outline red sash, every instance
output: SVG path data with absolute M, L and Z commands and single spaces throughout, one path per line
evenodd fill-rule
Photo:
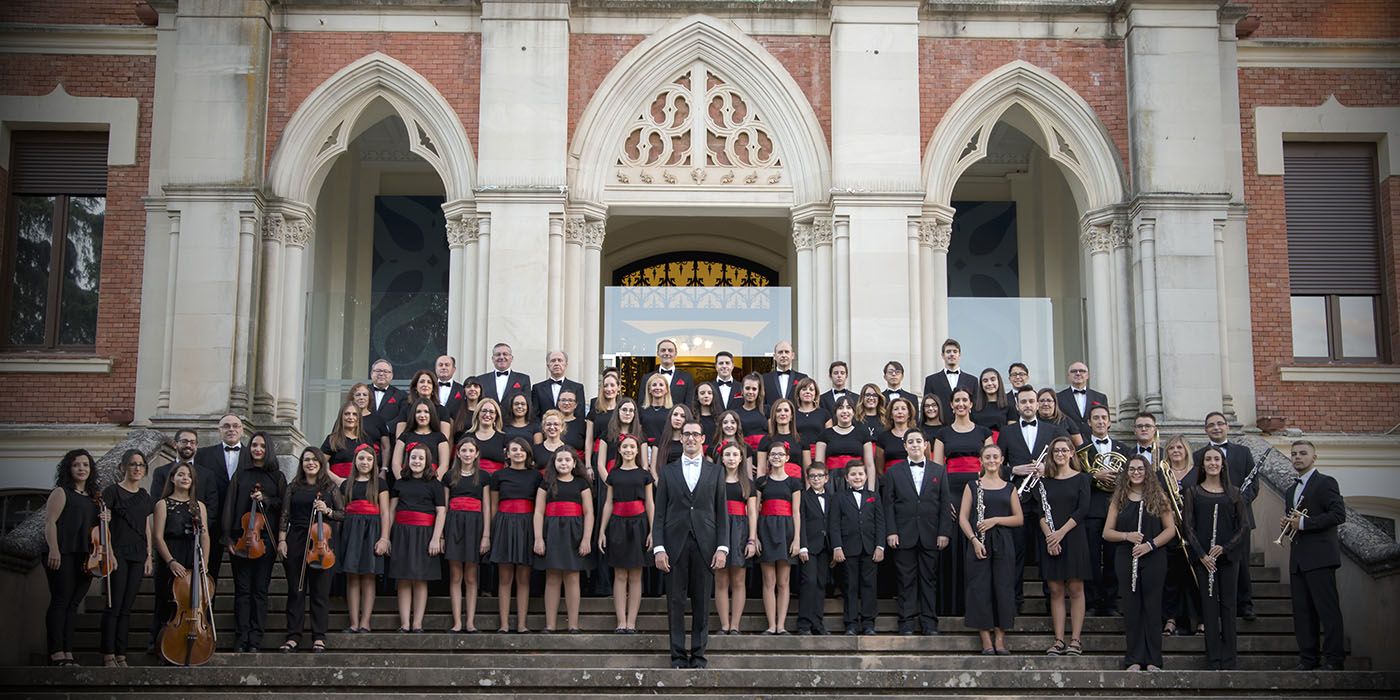
M 480 512 L 482 509 L 481 500 L 474 497 L 452 497 L 449 502 L 449 509 L 455 511 Z
M 498 504 L 498 511 L 502 513 L 519 514 L 531 514 L 534 510 L 534 501 L 531 499 L 501 499 Z
M 577 517 L 583 515 L 582 504 L 564 501 L 548 502 L 545 508 L 545 515 L 553 517 Z
M 488 475 L 493 474 L 503 468 L 504 464 L 496 461 L 483 458 L 479 460 L 478 466 L 481 471 L 488 474 Z
M 380 511 L 377 505 L 367 500 L 356 500 L 347 505 L 345 511 L 348 514 L 365 515 L 379 515 Z
M 951 457 L 947 463 L 947 473 L 977 473 L 981 471 L 980 457 L 970 456 Z
M 339 462 L 330 464 L 329 468 L 330 472 L 343 479 L 349 478 L 353 466 L 352 462 Z
M 764 516 L 792 516 L 792 502 L 786 500 L 763 500 L 760 514 Z
M 729 515 L 733 515 L 742 516 L 747 515 L 746 505 L 746 501 L 727 500 L 727 510 Z
M 763 437 L 762 435 L 743 436 L 743 442 L 748 446 L 751 451 L 757 450 L 760 443 Z
M 784 467 L 785 471 L 788 476 L 799 480 L 803 479 L 802 468 L 800 465 L 792 462 L 787 462 Z
M 433 514 L 411 511 L 398 511 L 395 515 L 395 523 L 399 524 L 415 526 L 432 526 L 435 522 L 435 515 Z
M 897 459 L 895 460 L 886 461 L 884 467 L 884 473 L 894 466 L 905 463 L 908 460 L 904 459 Z
M 643 500 L 633 500 L 631 501 L 615 501 L 613 504 L 613 515 L 620 517 L 628 517 L 642 515 L 645 511 L 645 505 Z
M 825 461 L 828 471 L 844 470 L 850 462 L 861 460 L 862 456 L 848 455 L 828 455 Z

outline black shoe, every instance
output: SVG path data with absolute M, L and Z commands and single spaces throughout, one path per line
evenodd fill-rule
M 903 635 L 914 635 L 914 627 L 911 625 L 900 624 L 898 628 L 898 634 Z
M 797 632 L 798 635 L 805 636 L 812 636 L 813 634 L 812 630 L 808 629 L 799 629 Z
M 1240 612 L 1240 617 L 1247 621 L 1253 622 L 1258 618 L 1255 612 L 1252 607 L 1244 609 Z
M 857 635 L 857 628 L 853 625 L 847 625 L 844 630 L 844 634 L 849 636 L 853 636 Z
M 1317 668 L 1317 664 L 1300 661 L 1293 669 L 1295 671 L 1311 671 Z
M 927 627 L 922 629 L 920 633 L 923 636 L 936 636 L 940 634 L 939 629 L 935 626 Z
M 1342 671 L 1343 669 L 1342 665 L 1338 663 L 1326 662 L 1319 666 L 1317 670 L 1328 671 Z
M 869 636 L 873 636 L 877 634 L 875 628 L 872 626 L 866 626 L 862 632 L 862 635 Z
M 703 659 L 692 659 L 690 664 L 690 668 L 695 669 L 706 669 L 708 665 L 707 660 Z
M 731 628 L 728 632 L 729 635 L 740 635 L 741 633 L 740 629 L 735 628 Z
M 685 660 L 673 660 L 671 663 L 671 668 L 676 669 L 686 669 L 690 668 L 689 662 Z

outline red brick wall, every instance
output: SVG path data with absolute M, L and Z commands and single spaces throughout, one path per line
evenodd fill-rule
M 0 22 L 31 23 L 128 25 L 140 23 L 135 12 L 136 0 L 4 0 L 0 5 Z
M 77 374 L 7 375 L 0 385 L 0 422 L 45 423 L 82 423 L 105 422 L 105 408 L 134 409 L 146 212 L 142 200 L 146 193 L 149 164 L 151 114 L 154 92 L 155 57 L 125 56 L 65 56 L 26 54 L 0 54 L 0 95 L 45 95 L 61 82 L 67 92 L 75 96 L 132 97 L 140 100 L 135 164 L 109 168 L 101 266 L 96 354 L 114 361 L 110 375 Z M 54 396 L 98 396 L 98 401 L 33 401 L 33 386 L 42 386 Z M 0 201 L 8 200 L 7 178 L 0 178 Z
M 1283 176 L 1259 176 L 1257 165 L 1254 112 L 1258 106 L 1317 106 L 1333 94 L 1346 106 L 1391 106 L 1400 104 L 1400 71 L 1372 70 L 1246 69 L 1239 71 L 1246 203 L 1249 207 L 1247 227 L 1257 407 L 1260 415 L 1286 415 L 1289 425 L 1312 431 L 1376 432 L 1391 429 L 1400 413 L 1400 385 L 1281 382 L 1279 367 L 1299 365 L 1293 359 Z M 1392 177 L 1382 187 L 1381 236 L 1385 247 L 1383 258 L 1391 306 L 1388 313 L 1392 358 L 1400 351 L 1396 303 L 1400 301 L 1397 272 L 1400 268 L 1395 237 L 1400 225 L 1395 204 L 1400 199 L 1400 178 Z M 1335 405 L 1338 396 L 1346 396 L 1347 411 L 1326 410 L 1327 405 Z
M 1249 15 L 1258 17 L 1262 24 L 1249 38 L 1307 37 L 1318 38 L 1394 38 L 1400 35 L 1400 9 L 1393 0 L 1246 0 Z
M 646 37 L 637 35 L 571 34 L 570 39 L 569 67 L 568 142 L 572 145 L 573 135 L 579 119 L 599 86 L 608 74 L 627 53 Z
M 972 84 L 997 68 L 1016 60 L 1024 60 L 1055 76 L 1077 92 L 1088 104 L 1106 128 L 1123 164 L 1125 182 L 1128 177 L 1128 125 L 1124 49 L 1120 41 L 1001 40 L 921 38 L 919 44 L 921 124 L 920 150 L 926 149 L 935 129 L 949 108 Z
M 444 97 L 457 113 L 475 153 L 479 130 L 480 34 L 344 32 L 281 32 L 274 35 L 271 63 L 268 114 L 267 151 L 269 164 L 282 131 L 291 117 L 309 94 L 339 70 L 370 53 L 378 51 L 404 63 L 427 79 Z

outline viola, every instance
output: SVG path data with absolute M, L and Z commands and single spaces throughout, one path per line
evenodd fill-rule
M 313 569 L 322 570 L 328 570 L 334 567 L 336 559 L 331 543 L 332 534 L 330 525 L 324 521 L 324 514 L 313 509 L 312 520 L 308 528 L 308 539 L 305 555 L 306 565 Z M 320 501 L 323 495 L 318 491 L 315 501 Z
M 172 582 L 172 595 L 177 609 L 161 631 L 159 650 L 160 655 L 167 663 L 184 666 L 196 666 L 206 664 L 214 653 L 216 634 L 212 617 L 211 586 L 205 567 L 205 554 L 201 542 L 202 524 L 196 513 L 194 520 L 194 554 L 192 567 Z
M 112 544 L 109 523 L 99 518 L 98 524 L 92 528 L 90 536 L 91 540 L 90 553 L 84 568 L 87 573 L 95 577 L 106 578 L 117 569 L 118 564 Z M 99 510 L 99 515 L 108 514 L 109 512 L 99 493 L 93 497 Z
M 261 493 L 261 484 L 254 484 L 250 496 L 250 508 L 241 518 L 242 534 L 232 547 L 234 555 L 250 559 L 258 559 L 265 555 L 267 550 L 266 543 L 263 538 L 263 533 L 267 525 L 261 502 L 253 496 Z

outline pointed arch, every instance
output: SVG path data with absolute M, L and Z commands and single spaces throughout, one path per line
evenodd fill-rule
M 950 106 L 931 138 L 924 159 L 924 179 L 927 204 L 949 206 L 957 179 L 972 165 L 986 156 L 991 128 L 1016 106 L 1030 116 L 1029 125 L 1020 113 L 1012 115 L 1015 125 L 1036 141 L 1063 171 L 1081 212 L 1118 204 L 1124 196 L 1122 163 L 1103 124 L 1086 101 L 1062 81 L 1031 63 L 1018 60 L 996 69 L 972 85 Z
M 569 179 L 571 200 L 601 204 L 606 200 L 604 192 L 617 153 L 639 106 L 690 64 L 699 61 L 719 73 L 750 99 L 766 120 L 783 155 L 795 207 L 826 202 L 830 188 L 830 159 L 826 140 L 815 113 L 799 86 L 773 55 L 731 23 L 701 14 L 682 19 L 660 30 L 629 52 L 601 83 L 581 117 L 569 150 Z
M 376 51 L 346 66 L 315 89 L 298 108 L 283 131 L 268 172 L 273 196 L 313 206 L 323 181 L 337 157 L 346 151 L 357 132 L 357 123 L 367 110 L 380 109 L 384 104 L 402 119 L 408 132 L 410 150 L 428 162 L 442 179 L 448 204 L 472 198 L 476 172 L 474 155 L 464 129 L 448 101 L 428 80 L 402 62 Z

